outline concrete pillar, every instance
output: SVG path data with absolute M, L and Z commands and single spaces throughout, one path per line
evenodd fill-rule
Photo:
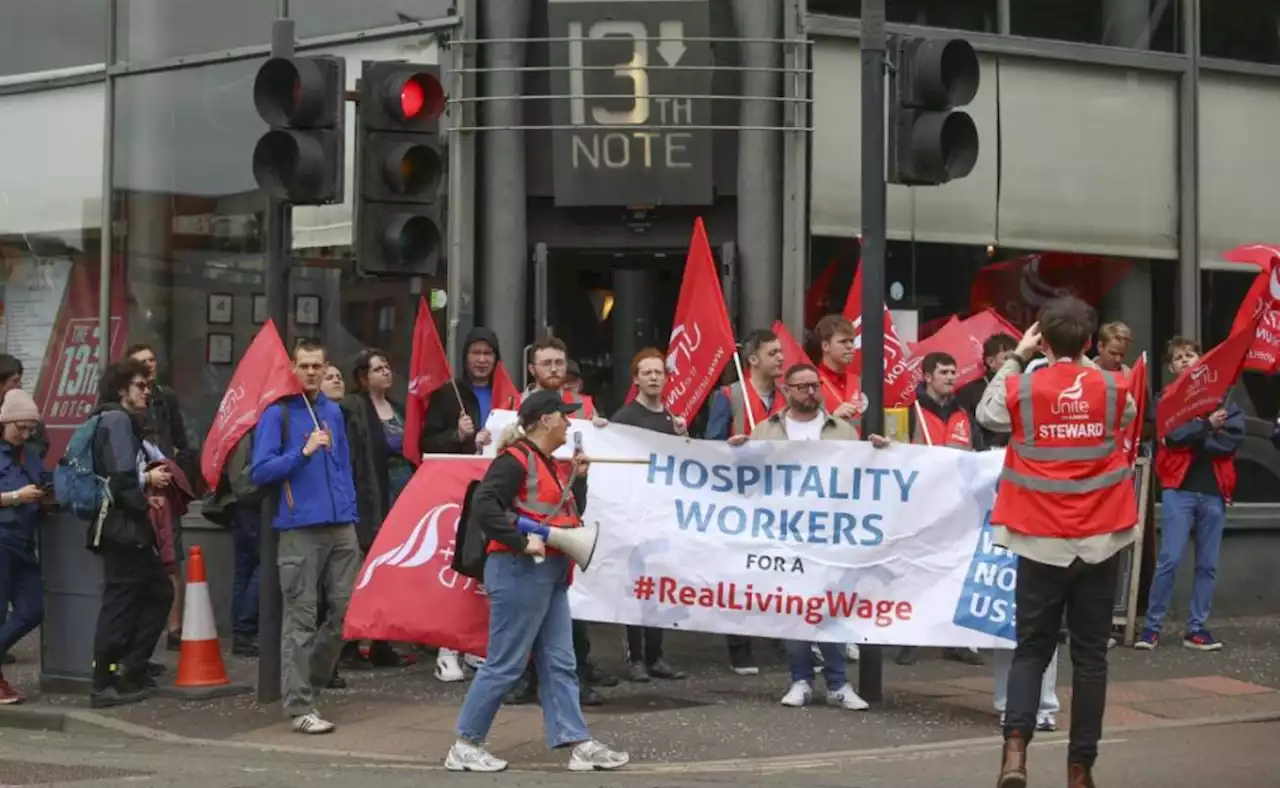
M 781 302 L 782 205 L 781 188 L 783 181 L 780 131 L 741 131 L 739 135 L 737 190 L 737 231 L 741 293 L 741 319 L 738 326 L 742 331 L 768 327 L 780 316 Z M 738 36 L 749 39 L 780 39 L 782 3 L 756 0 L 732 0 Z M 779 101 L 743 99 L 739 115 L 740 126 L 779 128 L 781 117 Z M 775 71 L 744 71 L 742 75 L 742 96 L 781 96 L 781 75 Z M 781 46 L 773 43 L 745 43 L 740 46 L 743 66 L 778 69 L 782 63 Z
M 1144 50 L 1149 49 L 1152 33 L 1151 0 L 1102 0 L 1103 28 L 1102 43 L 1106 45 Z
M 509 129 L 523 124 L 524 111 L 520 100 L 483 101 L 480 113 L 480 125 L 490 130 L 480 132 L 480 160 L 477 165 L 482 178 L 480 207 L 480 274 L 483 284 L 483 323 L 497 334 L 504 358 L 514 378 L 519 381 L 521 350 L 526 340 L 526 292 L 528 285 L 527 195 L 524 131 Z M 481 66 L 501 70 L 484 73 L 480 87 L 483 96 L 523 96 L 524 74 L 514 69 L 525 65 L 525 45 L 509 40 L 528 37 L 531 0 L 480 0 L 480 38 L 494 42 L 481 44 Z

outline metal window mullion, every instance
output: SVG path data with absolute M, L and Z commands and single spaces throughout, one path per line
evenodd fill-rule
M 111 340 L 111 259 L 114 240 L 113 225 L 113 196 L 112 185 L 114 170 L 113 165 L 114 131 L 114 78 L 109 66 L 114 62 L 116 55 L 115 25 L 117 12 L 117 0 L 107 0 L 106 30 L 104 40 L 104 61 L 107 66 L 104 75 L 104 92 L 102 190 L 100 201 L 99 260 L 100 264 L 99 293 L 99 311 L 98 364 L 100 371 L 104 371 L 110 360 Z
M 1186 68 L 1179 81 L 1179 134 L 1178 157 L 1179 192 L 1179 240 L 1178 333 L 1194 339 L 1200 339 L 1200 219 L 1199 138 L 1199 14 L 1200 0 L 1183 0 L 1185 58 Z

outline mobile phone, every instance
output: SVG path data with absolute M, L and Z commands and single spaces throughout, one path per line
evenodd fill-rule
M 578 454 L 583 452 L 583 437 L 581 431 L 575 431 L 573 434 L 573 439 L 574 453 Z

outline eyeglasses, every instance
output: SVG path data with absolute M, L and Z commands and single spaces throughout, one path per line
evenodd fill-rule
M 788 388 L 796 391 L 808 393 L 816 393 L 820 388 L 821 384 L 816 382 L 806 383 L 788 384 Z
M 552 369 L 567 368 L 567 361 L 563 359 L 544 359 L 544 360 L 536 362 L 536 366 L 545 369 Z

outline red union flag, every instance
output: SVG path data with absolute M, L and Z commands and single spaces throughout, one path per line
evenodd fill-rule
M 1212 349 L 1186 370 L 1162 393 L 1156 411 L 1158 434 L 1163 437 L 1173 429 L 1191 420 L 1208 414 L 1220 407 L 1229 389 L 1237 380 L 1254 337 L 1252 328 L 1246 325 L 1243 330 L 1233 332 L 1226 340 Z
M 420 463 L 419 440 L 426 416 L 428 398 L 437 389 L 448 382 L 452 376 L 449 364 L 426 299 L 420 296 L 418 311 L 412 336 L 411 355 L 409 369 L 408 395 L 406 399 L 403 455 L 415 466 Z
M 910 362 L 911 370 L 910 390 L 908 394 L 913 402 L 916 387 L 922 378 L 921 365 L 925 356 L 931 353 L 938 352 L 946 353 L 955 359 L 958 373 L 955 385 L 957 389 L 982 377 L 984 373 L 981 343 L 976 342 L 965 323 L 954 316 L 944 326 L 932 335 L 915 346 Z
M 862 318 L 861 294 L 862 290 L 862 273 L 859 265 L 848 293 L 842 315 L 853 323 L 855 346 L 854 355 L 849 366 L 853 374 L 861 374 Z M 889 310 L 884 308 L 884 362 L 887 376 L 892 374 L 897 366 L 897 374 L 892 376 L 897 380 L 907 369 L 907 360 L 911 353 L 910 349 L 900 338 L 893 324 Z M 885 402 L 887 407 L 893 407 L 891 400 L 886 390 Z
M 201 471 L 210 489 L 216 489 L 226 460 L 244 434 L 254 427 L 265 409 L 284 396 L 301 393 L 301 388 L 293 371 L 292 364 L 272 320 L 268 320 L 260 330 L 239 363 L 225 392 L 202 448 Z
M 1147 407 L 1147 355 L 1144 351 L 1129 373 L 1128 387 L 1129 393 L 1133 396 L 1137 409 L 1134 420 L 1125 431 L 1124 440 L 1124 448 L 1128 455 L 1130 466 L 1136 462 L 1141 442 L 1141 435 Z
M 1057 252 L 1046 252 L 991 264 L 981 269 L 973 279 L 970 292 L 970 309 L 974 312 L 990 307 L 1019 326 L 1028 326 L 1034 322 L 1041 306 L 1058 296 L 1073 295 L 1096 308 L 1104 296 L 1118 285 L 1132 266 L 1131 262 L 1094 256 Z
M 1246 328 L 1249 324 L 1256 324 L 1256 332 L 1244 364 L 1244 370 L 1272 374 L 1280 371 L 1280 311 L 1276 305 L 1280 297 L 1280 246 L 1261 244 L 1251 244 L 1235 248 L 1223 255 L 1225 260 L 1258 265 L 1263 275 L 1257 277 L 1244 299 L 1233 323 L 1232 333 Z
M 381 526 L 356 582 L 345 620 L 344 640 L 370 639 L 408 642 L 448 648 L 481 656 L 487 651 L 488 604 L 478 580 L 456 574 L 451 567 L 463 498 L 468 484 L 482 477 L 489 464 L 489 458 L 425 457 Z
M 695 222 L 666 356 L 668 379 L 663 395 L 666 406 L 674 415 L 690 420 L 707 398 L 735 350 L 735 342 L 716 268 L 702 219 L 698 218 Z

